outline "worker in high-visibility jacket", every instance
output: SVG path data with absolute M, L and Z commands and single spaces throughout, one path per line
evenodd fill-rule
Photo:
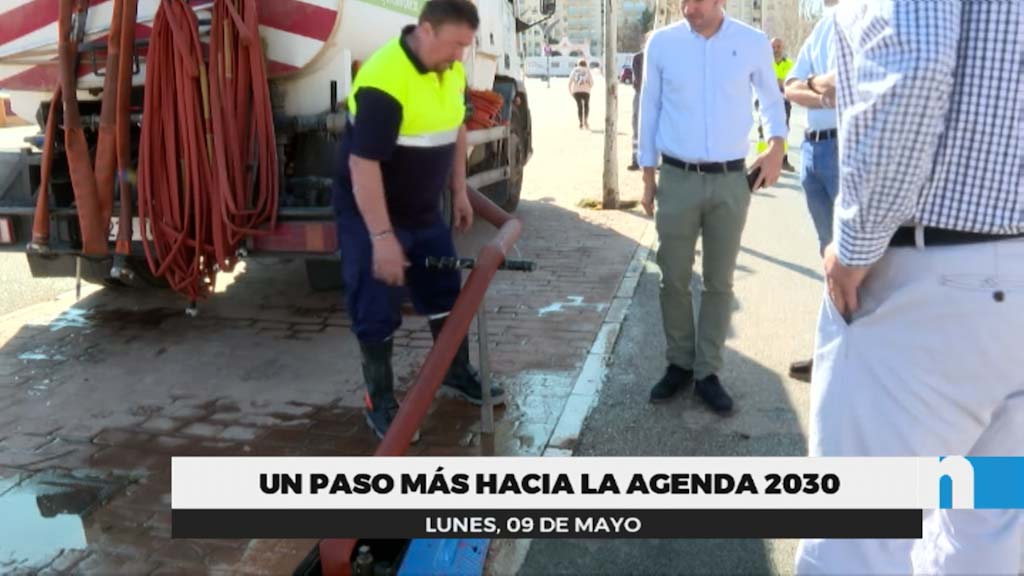
M 400 306 L 405 286 L 418 313 L 428 316 L 432 333 L 436 338 L 461 289 L 460 272 L 425 269 L 426 257 L 455 257 L 451 233 L 440 212 L 441 196 L 449 186 L 453 198 L 455 228 L 463 232 L 471 226 L 473 214 L 466 192 L 466 75 L 460 59 L 474 40 L 480 17 L 470 0 L 430 0 L 424 5 L 417 25 L 410 26 L 366 61 L 357 74 L 347 102 L 348 122 L 340 147 L 335 186 L 334 203 L 347 303 L 362 355 L 362 370 L 366 386 L 366 419 L 377 436 L 383 438 L 397 412 L 392 365 L 393 335 L 401 323 Z M 474 403 L 482 402 L 481 382 L 469 361 L 468 342 L 463 340 L 443 386 Z M 494 386 L 491 392 L 494 403 L 504 402 L 504 391 Z
M 780 91 L 785 92 L 784 83 L 790 72 L 794 66 L 794 62 L 785 55 L 784 41 L 780 38 L 776 37 L 771 40 L 771 46 L 773 51 L 774 61 L 774 68 L 779 85 Z M 784 100 L 787 130 L 789 128 L 792 106 L 788 100 Z M 783 158 L 783 170 L 791 172 L 796 170 L 789 161 L 787 152 Z

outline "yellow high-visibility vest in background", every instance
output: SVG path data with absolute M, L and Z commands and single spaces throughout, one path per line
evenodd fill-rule
M 775 73 L 778 80 L 783 81 L 788 77 L 789 73 L 796 64 L 789 58 L 784 58 L 780 61 L 775 61 L 773 64 Z M 760 119 L 759 122 L 759 136 L 757 144 L 757 154 L 767 150 L 768 144 L 763 135 L 763 131 L 760 127 Z M 784 151 L 788 151 L 788 141 L 784 141 Z

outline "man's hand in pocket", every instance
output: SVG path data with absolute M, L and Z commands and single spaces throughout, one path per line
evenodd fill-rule
M 851 321 L 853 315 L 859 308 L 858 290 L 869 272 L 870 267 L 852 267 L 844 265 L 839 259 L 833 243 L 826 247 L 824 254 L 824 265 L 828 294 L 836 308 L 843 316 L 847 322 Z

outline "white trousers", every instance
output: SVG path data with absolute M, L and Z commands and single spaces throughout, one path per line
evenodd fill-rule
M 871 271 L 860 292 L 860 309 L 848 324 L 825 295 L 819 319 L 811 389 L 809 456 L 1024 456 L 1024 240 L 1007 240 L 977 244 L 922 248 L 891 248 Z M 1019 574 L 1024 563 L 1024 517 L 1019 510 L 942 510 L 927 513 L 922 540 L 803 540 L 796 559 L 797 574 Z

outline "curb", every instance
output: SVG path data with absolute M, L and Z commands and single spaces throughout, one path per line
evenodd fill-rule
M 619 285 L 617 292 L 608 308 L 602 325 L 592 344 L 582 367 L 576 378 L 572 391 L 543 453 L 543 457 L 572 457 L 586 419 L 597 401 L 607 373 L 607 368 L 612 360 L 616 343 L 624 321 L 656 237 L 655 226 L 647 224 Z
M 543 453 L 543 457 L 572 457 L 586 420 L 598 400 L 627 311 L 631 305 L 639 281 L 656 239 L 656 230 L 652 221 L 645 228 L 603 321 L 602 325 L 591 346 L 583 365 L 576 378 L 572 391 Z M 501 576 L 519 573 L 533 541 L 529 539 L 492 540 L 485 571 L 486 576 Z

